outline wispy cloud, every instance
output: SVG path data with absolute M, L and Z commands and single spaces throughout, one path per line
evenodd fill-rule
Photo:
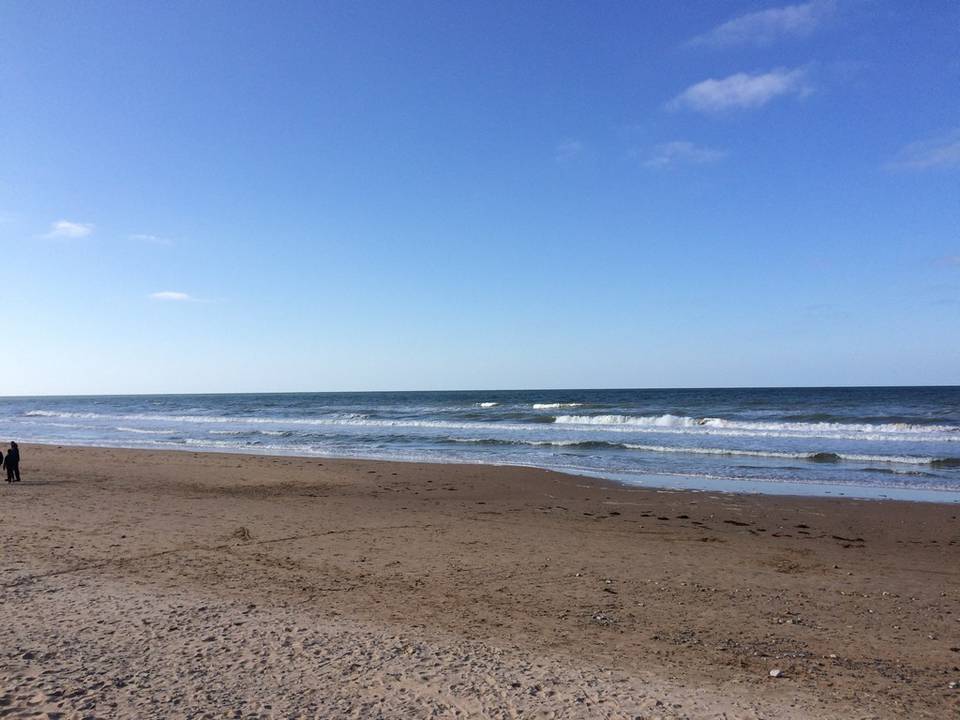
M 569 162 L 578 156 L 583 152 L 584 148 L 583 144 L 579 140 L 568 139 L 558 144 L 555 150 L 555 158 L 557 162 Z
M 691 46 L 724 47 L 747 45 L 763 46 L 769 45 L 782 38 L 800 37 L 809 35 L 833 13 L 836 3 L 831 0 L 813 0 L 809 2 L 773 8 L 752 12 L 735 17 L 692 39 L 687 44 Z
M 644 166 L 654 168 L 665 168 L 685 164 L 703 164 L 717 161 L 725 157 L 727 153 L 721 150 L 697 145 L 688 141 L 673 141 L 661 144 L 654 147 L 651 156 L 644 161 Z
M 42 237 L 49 238 L 79 238 L 88 236 L 92 234 L 94 230 L 94 225 L 89 223 L 83 223 L 64 220 L 60 220 L 51 224 L 51 230 Z
M 899 170 L 921 170 L 937 168 L 953 168 L 960 167 L 960 127 L 948 133 L 911 143 L 904 147 L 892 161 L 887 164 L 887 168 Z
M 137 233 L 129 235 L 128 238 L 133 241 L 149 243 L 161 245 L 172 245 L 174 240 L 158 235 Z
M 842 310 L 840 306 L 834 303 L 812 303 L 804 305 L 800 309 L 801 313 L 808 318 L 827 319 L 837 317 L 842 317 L 846 315 Z
M 195 301 L 196 299 L 187 293 L 176 291 L 161 291 L 150 294 L 149 298 L 153 300 L 169 302 L 186 302 Z
M 936 262 L 940 265 L 956 267 L 960 268 L 960 255 L 953 255 L 939 258 Z
M 811 87 L 807 80 L 807 74 L 804 68 L 789 69 L 778 68 L 765 73 L 739 73 L 720 79 L 708 79 L 690 86 L 666 105 L 670 109 L 689 109 L 701 112 L 720 112 L 728 110 L 759 108 L 777 97 L 786 95 L 804 96 L 811 92 Z

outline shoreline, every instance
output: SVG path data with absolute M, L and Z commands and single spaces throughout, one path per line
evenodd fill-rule
M 409 465 L 449 466 L 479 468 L 513 468 L 535 470 L 609 484 L 623 488 L 699 493 L 717 493 L 733 495 L 754 495 L 787 498 L 813 498 L 865 500 L 883 502 L 960 505 L 960 490 L 935 488 L 931 489 L 897 488 L 869 485 L 852 485 L 751 480 L 722 480 L 717 487 L 700 487 L 697 482 L 683 483 L 681 478 L 700 476 L 663 473 L 651 473 L 636 477 L 665 480 L 664 485 L 653 482 L 648 484 L 607 476 L 575 470 L 566 470 L 530 464 L 460 462 L 455 460 L 447 461 L 412 460 L 320 454 L 303 454 L 295 452 L 254 452 L 247 448 L 238 449 L 169 447 L 148 448 L 140 446 L 116 445 L 76 444 L 68 442 L 35 442 L 27 441 L 20 444 L 24 447 L 89 449 L 100 450 L 125 450 L 150 453 L 166 453 L 205 454 L 250 457 L 314 459 L 349 462 L 390 463 Z M 801 492 L 809 488 L 821 488 L 823 492 Z M 767 491 L 760 489 L 736 489 L 737 485 L 743 488 L 772 488 Z
M 960 648 L 960 512 L 955 505 L 829 497 L 749 495 L 628 487 L 615 482 L 515 466 L 432 464 L 182 451 L 158 451 L 24 444 L 22 485 L 0 484 L 0 539 L 5 549 L 0 593 L 15 622 L 0 626 L 0 681 L 7 706 L 15 711 L 141 717 L 229 711 L 266 717 L 349 715 L 499 717 L 556 713 L 558 717 L 737 718 L 942 718 L 960 711 Z

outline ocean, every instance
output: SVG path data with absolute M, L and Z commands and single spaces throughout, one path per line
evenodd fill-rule
M 0 398 L 0 439 L 53 444 L 381 459 L 451 463 L 507 464 L 539 467 L 651 487 L 960 502 L 960 387 L 584 390 L 173 395 Z

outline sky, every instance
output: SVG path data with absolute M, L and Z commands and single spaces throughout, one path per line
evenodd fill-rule
M 0 338 L 0 395 L 202 392 L 821 385 L 960 384 L 960 4 L 954 1 L 815 0 L 793 4 L 747 0 L 616 2 L 24 2 L 0 0 Z

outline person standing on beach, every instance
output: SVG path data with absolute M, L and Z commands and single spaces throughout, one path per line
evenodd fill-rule
M 3 466 L 7 472 L 7 482 L 21 482 L 19 467 L 19 449 L 16 442 L 11 441 L 9 450 L 3 462 Z

